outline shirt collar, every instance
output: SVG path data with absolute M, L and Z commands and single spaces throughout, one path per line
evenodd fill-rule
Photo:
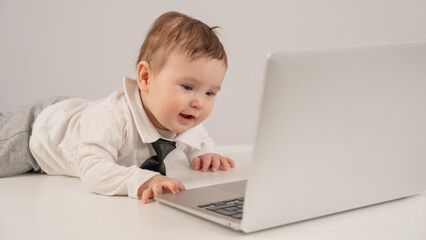
M 133 119 L 136 126 L 138 132 L 141 138 L 142 142 L 146 143 L 150 143 L 154 142 L 160 138 L 163 138 L 151 122 L 148 117 L 142 105 L 138 86 L 136 80 L 124 77 L 123 82 L 125 95 L 132 113 Z M 170 139 L 168 140 L 178 141 L 188 145 L 193 148 L 201 151 L 201 124 L 197 126 L 190 129 L 183 133 L 175 135 L 175 139 Z

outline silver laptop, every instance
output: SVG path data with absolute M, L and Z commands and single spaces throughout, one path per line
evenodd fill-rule
M 175 195 L 167 194 L 155 198 L 156 200 L 237 230 L 251 232 L 278 226 L 417 194 L 426 190 L 426 42 L 370 45 L 321 49 L 294 50 L 274 53 L 268 56 L 264 89 L 256 140 L 248 180 L 188 190 Z M 225 210 L 233 213 L 224 216 Z

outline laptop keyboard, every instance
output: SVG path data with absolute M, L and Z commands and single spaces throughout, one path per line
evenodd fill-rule
M 242 217 L 244 200 L 244 196 L 240 198 L 233 199 L 217 202 L 213 202 L 208 204 L 198 205 L 199 208 L 201 208 L 221 214 L 227 216 L 237 219 L 241 219 Z

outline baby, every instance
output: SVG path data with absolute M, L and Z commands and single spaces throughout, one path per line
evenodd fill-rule
M 178 180 L 166 176 L 165 159 L 169 162 L 181 158 L 183 152 L 195 170 L 208 171 L 226 170 L 235 165 L 232 159 L 213 153 L 214 144 L 201 124 L 211 114 L 216 96 L 220 90 L 227 67 L 227 59 L 225 51 L 213 29 L 200 21 L 176 12 L 169 12 L 160 16 L 153 24 L 142 46 L 137 63 L 137 75 L 136 80 L 124 78 L 124 89 L 114 92 L 106 98 L 95 101 L 89 101 L 85 99 L 57 97 L 44 99 L 13 113 L 0 114 L 0 177 L 6 177 L 31 171 L 44 172 L 50 175 L 63 175 L 79 177 L 85 186 L 92 192 L 107 195 L 127 195 L 133 198 L 141 198 L 143 203 L 166 191 L 177 193 L 185 189 L 184 185 Z

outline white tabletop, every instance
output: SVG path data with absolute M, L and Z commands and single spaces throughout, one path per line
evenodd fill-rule
M 156 202 L 144 205 L 137 200 L 126 197 L 107 197 L 88 192 L 77 178 L 50 176 L 39 174 L 26 174 L 19 176 L 0 179 L 0 239 L 103 239 L 170 239 L 174 238 L 185 239 L 331 239 L 426 239 L 426 193 L 411 197 L 307 221 L 249 234 L 234 231 Z M 219 147 L 221 151 L 235 160 L 237 167 L 226 172 L 204 173 L 191 170 L 186 161 L 173 165 L 173 168 L 168 168 L 168 175 L 180 179 L 188 189 L 212 184 L 244 179 L 248 172 L 248 160 L 251 150 L 251 146 L 231 146 L 229 147 Z

